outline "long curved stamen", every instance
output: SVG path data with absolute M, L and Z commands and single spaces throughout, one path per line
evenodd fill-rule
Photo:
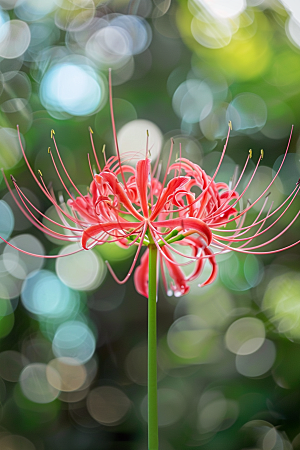
M 130 247 L 132 246 L 135 245 L 138 240 L 138 238 L 139 240 L 141 236 L 138 234 L 134 240 L 127 244 L 129 248 Z
M 49 192 L 54 201 L 53 205 L 58 216 L 62 223 L 65 227 L 70 227 L 70 225 L 66 219 L 68 215 L 68 211 L 66 209 L 65 204 L 64 206 L 61 201 L 61 208 L 62 209 L 56 208 L 57 201 L 52 187 L 51 185 Z M 78 226 L 82 228 L 78 229 L 75 228 L 73 226 L 71 230 L 75 235 L 81 235 L 83 228 L 83 227 L 80 222 L 80 220 L 76 218 L 75 216 L 73 222 Z M 60 211 L 63 210 L 64 214 Z
M 222 162 L 224 158 L 228 143 L 231 128 L 229 125 L 227 136 L 219 162 L 213 176 L 206 187 L 192 203 L 183 207 L 177 209 L 177 212 L 181 212 L 185 210 L 200 200 L 209 190 L 217 175 L 220 168 Z M 166 211 L 161 211 L 164 212 L 168 212 Z
M 230 208 L 233 208 L 244 195 L 252 182 L 257 171 L 262 158 L 261 154 L 260 156 L 253 172 L 246 186 L 243 191 L 238 197 L 227 209 L 223 210 L 217 214 L 212 213 L 210 218 L 206 217 L 206 220 L 211 220 L 207 223 L 210 223 L 217 219 L 216 218 L 221 216 L 221 214 L 225 214 Z M 235 220 L 241 216 L 239 214 L 235 219 Z M 246 211 L 244 211 L 240 214 L 244 214 L 247 210 L 246 208 Z M 253 206 L 249 206 L 248 211 L 249 209 Z
M 119 279 L 116 275 L 109 263 L 110 262 L 106 261 L 105 262 L 111 274 L 115 280 L 118 284 L 124 284 L 129 278 L 134 268 L 141 249 L 143 242 L 147 229 L 147 225 L 145 222 L 143 230 L 141 237 L 141 240 L 139 244 L 133 261 L 128 273 L 124 279 L 122 280 Z
M 37 178 L 29 162 L 25 153 L 21 139 L 19 128 L 19 125 L 17 125 L 18 138 L 23 156 L 23 157 L 28 168 L 32 176 L 40 188 L 43 193 L 48 197 L 48 196 L 43 187 Z
M 229 123 L 228 131 L 226 139 L 221 156 L 216 169 L 213 176 L 211 178 L 208 185 L 207 186 L 198 197 L 198 200 L 200 200 L 203 196 L 209 189 L 214 181 L 218 173 L 225 155 L 229 139 L 231 129 L 232 129 L 230 124 Z M 196 202 L 197 198 L 195 201 Z
M 93 131 L 91 127 L 89 127 L 90 138 L 93 151 L 93 152 L 95 159 L 99 172 L 101 172 L 101 167 L 99 163 L 95 148 L 94 144 L 93 135 Z
M 275 220 L 266 228 L 262 231 L 258 233 L 256 232 L 252 239 L 263 234 L 272 228 L 283 216 L 287 211 L 292 204 L 297 195 L 298 191 L 299 193 L 299 188 L 298 188 L 294 196 L 283 212 L 279 215 L 279 217 Z M 250 238 L 233 238 L 232 239 L 228 238 L 223 239 L 223 237 L 215 235 L 213 235 L 219 238 L 217 239 L 225 240 L 233 242 L 241 242 L 246 240 Z M 270 213 L 268 213 L 266 217 L 264 219 L 262 226 L 265 224 L 266 220 L 270 217 Z M 254 224 L 257 225 L 257 224 L 258 223 Z
M 163 257 L 163 258 L 173 264 L 174 264 L 174 260 L 170 259 L 163 251 L 161 247 L 158 242 L 156 237 L 152 230 L 150 230 L 153 241 L 157 248 L 159 252 Z M 181 266 L 186 266 L 191 264 L 195 262 L 194 260 L 190 260 L 184 263 L 180 263 L 176 261 L 176 265 Z M 155 228 L 154 230 L 156 231 Z M 185 254 L 184 256 L 186 256 Z
M 273 184 L 278 176 L 281 170 L 287 155 L 289 148 L 292 136 L 293 128 L 293 126 L 292 126 L 286 150 L 284 154 L 283 158 L 278 170 L 269 184 L 257 199 L 253 202 L 252 202 L 250 206 L 244 210 L 241 214 L 244 214 L 252 208 L 265 194 L 270 188 Z M 225 222 L 219 224 L 217 225 L 221 226 L 230 222 L 237 219 L 240 215 L 238 215 L 238 216 L 232 219 L 230 219 Z
M 64 235 L 57 233 L 58 235 L 63 236 L 63 238 L 55 236 L 52 231 L 48 228 L 34 216 L 25 203 L 22 198 L 21 198 L 16 185 L 15 184 L 16 190 L 20 198 L 26 209 L 25 211 L 23 207 L 22 207 L 14 195 L 11 189 L 6 180 L 6 183 L 12 197 L 20 210 L 24 215 L 36 228 L 45 233 L 52 236 L 52 237 L 56 237 L 59 239 L 66 240 L 66 235 Z M 37 212 L 41 213 L 38 209 Z M 50 231 L 46 231 L 47 228 Z
M 73 187 L 79 195 L 81 197 L 84 199 L 83 195 L 81 193 L 76 186 L 65 167 L 59 151 L 58 148 L 55 137 L 55 134 L 52 129 L 51 135 L 55 146 L 55 147 L 59 160 L 64 171 L 66 175 Z M 54 160 L 51 150 L 50 148 L 50 152 L 52 159 L 53 162 Z M 60 173 L 58 171 L 55 165 L 55 168 L 58 174 Z M 62 178 L 59 175 L 60 179 Z M 66 187 L 65 189 L 67 190 Z M 63 184 L 64 186 L 64 183 Z
M 261 247 L 273 242 L 283 235 L 292 225 L 298 217 L 300 214 L 300 210 L 294 217 L 287 227 L 286 227 L 279 233 L 276 236 L 269 240 L 259 245 L 249 248 L 250 249 L 260 248 Z M 273 222 L 269 227 L 264 230 L 259 234 L 262 234 L 273 226 L 276 222 Z M 243 241 L 246 239 L 245 238 L 243 239 L 235 239 L 231 242 Z M 282 213 L 278 219 L 277 220 L 277 221 L 282 217 L 283 213 Z M 230 237 L 225 240 L 230 241 L 231 241 Z M 237 248 L 231 248 L 234 250 Z
M 237 228 L 233 234 L 233 237 L 239 237 L 248 233 L 252 228 L 258 226 L 256 225 L 260 224 L 260 229 L 263 227 L 266 221 L 270 214 L 271 210 L 273 206 L 273 202 L 272 202 L 268 212 L 268 217 L 264 217 L 259 223 L 259 219 L 263 212 L 266 205 L 268 201 L 268 196 L 267 196 L 259 212 L 254 220 L 249 227 L 242 231 L 239 231 L 237 226 Z M 244 214 L 239 220 L 245 219 L 246 216 Z
M 12 190 L 4 173 L 3 169 L 1 169 L 3 177 L 5 181 L 7 187 L 12 197 L 17 205 L 24 215 L 33 225 L 38 227 L 41 231 L 44 231 L 40 227 L 44 227 L 44 226 L 35 216 L 31 217 L 30 216 L 24 209 L 20 204 L 16 198 Z M 48 217 L 44 215 L 41 211 L 32 204 L 22 191 L 17 184 L 15 178 L 11 177 L 15 188 L 21 200 L 22 200 L 20 196 L 19 190 L 24 197 L 25 197 L 28 202 L 39 214 L 43 216 L 47 219 L 51 221 Z M 68 227 L 64 227 L 60 224 L 58 222 L 52 221 L 54 224 L 62 228 L 66 228 Z M 71 227 L 67 228 L 71 231 L 81 231 L 75 229 Z M 40 226 L 36 225 L 36 221 L 40 223 Z M 32 212 L 27 208 L 31 215 L 32 215 Z M 25 203 L 23 202 L 25 207 L 26 207 Z
M 64 254 L 50 255 L 41 255 L 29 252 L 21 249 L 15 246 L 2 237 L 0 235 L 0 239 L 4 242 L 9 246 L 14 249 L 22 253 L 27 255 L 36 257 L 40 258 L 51 259 L 55 259 L 72 255 L 76 254 L 84 250 L 81 248 L 75 251 Z
M 111 117 L 113 132 L 114 141 L 120 168 L 122 178 L 126 191 L 128 191 L 124 175 L 122 168 L 118 143 L 117 138 L 115 123 L 113 107 L 112 92 L 112 82 L 111 69 L 109 69 L 109 97 L 110 109 Z
M 241 253 L 259 255 L 266 255 L 278 253 L 285 251 L 292 248 L 296 246 L 300 243 L 300 240 L 297 241 L 285 247 L 280 248 L 275 250 L 267 251 L 257 251 L 259 252 L 253 251 L 248 250 L 250 249 L 244 250 L 239 249 L 241 248 L 234 248 L 229 246 L 225 244 L 219 243 L 217 240 L 216 243 L 222 248 Z M 271 242 L 263 243 L 260 247 L 266 245 Z M 253 247 L 251 250 L 257 248 L 259 247 Z
M 229 206 L 227 209 L 223 210 L 222 209 L 224 205 L 221 205 L 217 210 L 212 213 L 207 215 L 205 219 L 209 219 L 212 215 L 214 218 L 217 217 L 217 214 L 220 210 L 220 215 L 221 213 L 223 214 L 227 212 L 230 208 L 234 207 L 243 196 L 247 189 L 246 187 L 244 191 L 241 195 L 240 195 L 238 199 L 236 199 L 236 203 L 234 204 L 229 205 Z M 231 190 L 233 192 L 235 192 L 243 176 L 247 166 L 250 159 L 250 156 L 249 153 L 245 163 L 239 178 L 235 185 L 234 186 Z M 226 202 L 227 203 L 230 201 L 230 197 Z M 248 185 L 249 187 L 250 182 L 250 180 Z
M 49 147 L 48 152 L 51 157 L 53 165 L 61 183 L 63 187 L 71 199 L 73 200 L 73 196 L 72 195 L 66 186 L 59 172 L 56 164 L 52 153 Z M 80 196 L 84 199 L 84 198 L 80 192 Z
M 267 241 L 261 244 L 251 247 L 250 247 L 246 250 L 254 250 L 258 248 L 260 248 L 269 244 L 273 242 L 283 235 L 292 225 L 296 220 L 300 214 L 300 210 L 294 217 L 290 223 L 279 233 L 275 236 Z M 255 254 L 257 253 L 260 254 L 269 254 L 278 252 L 283 250 L 284 249 L 283 248 L 278 250 L 263 252 L 251 252 Z M 230 247 L 229 246 L 226 245 L 220 242 L 216 239 L 213 240 L 224 248 Z M 231 247 L 229 248 L 232 250 L 237 251 L 241 251 L 239 247 Z M 297 244 L 295 243 L 288 246 L 284 248 L 285 249 L 290 248 Z M 245 252 L 247 251 L 242 251 Z
M 277 213 L 289 200 L 295 193 L 295 197 L 299 191 L 299 186 L 296 186 L 294 189 L 286 199 L 273 211 L 269 214 L 268 219 Z M 260 224 L 264 219 L 261 219 L 261 220 L 255 223 L 250 224 L 244 227 L 240 227 L 233 229 L 226 230 L 222 230 L 222 233 L 232 233 L 237 231 L 239 232 L 245 230 L 249 231 L 249 230 L 255 226 Z M 219 229 L 218 228 L 210 227 L 211 231 L 219 231 Z M 265 202 L 261 209 L 261 213 L 263 211 L 265 204 Z M 245 217 L 243 216 L 242 216 L 240 217 Z
M 265 219 L 261 224 L 258 229 L 253 236 L 249 237 L 249 239 L 241 245 L 240 244 L 240 248 L 244 248 L 245 247 L 251 242 L 259 235 L 261 234 L 260 232 L 263 228 L 265 224 L 266 220 L 267 220 L 272 208 L 273 204 L 274 203 L 272 203 L 269 209 L 265 218 L 263 219 Z
M 24 206 L 32 218 L 31 222 L 36 226 L 38 225 L 38 228 L 43 231 L 47 234 L 52 236 L 58 239 L 65 240 L 77 240 L 78 237 L 74 235 L 72 236 L 59 233 L 52 230 L 40 221 L 33 213 L 29 208 L 25 202 L 25 199 L 29 203 L 31 207 L 45 218 L 57 226 L 61 228 L 66 229 L 70 231 L 73 231 L 71 227 L 67 227 L 60 224 L 51 219 L 39 211 L 28 199 L 18 186 L 14 183 L 17 192 Z M 77 231 L 79 230 L 74 230 Z
M 249 236 L 244 239 L 246 241 L 238 248 L 242 248 L 246 246 L 251 242 L 259 235 L 261 230 L 264 226 L 266 221 L 267 220 L 271 210 L 273 203 L 272 203 L 270 207 L 266 216 L 263 220 L 255 234 L 251 236 Z M 235 234 L 232 239 L 232 237 L 228 238 L 230 239 L 225 239 L 227 243 L 232 243 L 236 242 L 235 238 Z M 214 239 L 217 238 L 221 240 L 223 240 L 222 237 L 218 236 L 219 235 L 214 234 Z M 244 231 L 236 236 L 240 236 L 246 233 L 247 233 L 248 230 Z M 254 225 L 257 226 L 257 223 Z M 259 216 L 260 215 L 256 216 L 259 217 Z
M 44 183 L 44 181 L 42 185 L 41 183 L 36 176 L 29 162 L 25 153 L 21 139 L 19 128 L 18 124 L 17 127 L 18 137 L 22 153 L 26 164 L 32 176 L 39 187 L 44 194 L 50 201 L 55 206 L 61 210 L 64 215 L 65 213 L 60 207 L 53 199 L 46 188 Z M 69 219 L 75 223 L 77 222 L 71 216 L 67 215 L 66 215 Z
M 118 157 L 114 157 L 114 161 L 111 162 L 107 168 L 108 169 L 113 172 L 117 175 L 123 171 L 123 173 L 126 173 L 126 171 L 130 171 L 132 173 L 136 171 L 131 166 L 125 165 L 125 167 L 124 168 L 124 163 L 128 162 L 128 163 L 136 159 L 140 159 L 140 153 L 138 152 L 132 152 L 128 158 L 124 157 L 127 155 L 123 155 L 121 158 L 121 169 L 119 164 Z M 127 169 L 125 172 L 125 168 Z
M 91 163 L 89 153 L 87 154 L 89 167 L 92 178 L 94 177 L 94 174 Z
M 55 196 L 51 194 L 47 188 L 43 179 L 42 175 L 40 175 L 40 179 L 43 187 L 44 189 L 44 193 L 50 201 L 54 206 L 57 212 L 59 211 L 72 222 L 79 226 L 82 226 L 83 222 L 83 221 L 79 219 L 74 216 L 71 216 L 66 210 L 62 209 L 61 205 L 59 205 L 55 198 Z M 78 230 L 77 230 L 75 231 L 80 231 Z

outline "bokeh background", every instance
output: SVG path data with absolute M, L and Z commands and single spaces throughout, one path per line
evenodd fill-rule
M 300 0 L 107 0 L 0 0 L 0 165 L 8 176 L 12 173 L 30 200 L 45 213 L 55 219 L 55 211 L 39 191 L 22 158 L 16 128 L 18 123 L 26 152 L 34 170 L 42 172 L 46 183 L 52 182 L 58 197 L 64 194 L 46 149 L 53 145 L 49 130 L 54 129 L 61 154 L 71 176 L 84 194 L 91 180 L 87 156 L 91 151 L 88 127 L 92 127 L 96 147 L 101 161 L 103 144 L 108 155 L 115 154 L 108 105 L 108 68 L 112 67 L 115 116 L 121 151 L 144 151 L 148 128 L 153 160 L 161 148 L 165 165 L 172 136 L 178 152 L 180 142 L 183 154 L 212 174 L 220 156 L 230 119 L 233 125 L 227 153 L 217 179 L 229 182 L 237 167 L 241 168 L 251 147 L 254 153 L 245 180 L 253 169 L 263 147 L 265 155 L 247 198 L 253 201 L 268 184 L 280 164 L 292 125 L 295 126 L 289 153 L 283 169 L 271 189 L 268 205 L 278 206 L 294 187 L 300 174 Z M 118 286 L 107 272 L 104 261 L 108 258 L 120 278 L 128 270 L 134 254 L 112 244 L 55 261 L 25 256 L 2 243 L 0 249 L 0 450 L 146 450 L 146 356 L 146 319 L 147 301 L 136 293 L 131 278 L 126 285 Z M 204 449 L 209 450 L 300 450 L 300 282 L 299 247 L 286 252 L 265 256 L 229 254 L 219 257 L 219 276 L 214 284 L 200 290 L 195 282 L 185 298 L 168 297 L 160 285 L 158 308 L 158 355 L 160 450 Z M 56 254 L 71 249 L 33 228 L 16 206 L 1 176 L 0 183 L 0 233 L 16 246 L 40 254 Z M 285 246 L 299 239 L 299 220 L 279 240 L 277 247 Z M 287 226 L 299 209 L 299 197 L 294 205 L 275 226 L 275 235 Z

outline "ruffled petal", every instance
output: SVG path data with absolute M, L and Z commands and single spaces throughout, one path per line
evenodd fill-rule
M 99 175 L 95 175 L 95 181 L 101 185 L 104 182 L 108 183 L 112 194 L 118 197 L 120 202 L 136 219 L 140 220 L 144 220 L 143 216 L 136 211 L 126 193 L 123 187 L 114 174 L 107 172 L 103 172 Z
M 85 198 L 78 197 L 74 200 L 69 199 L 67 202 L 68 206 L 69 206 L 80 214 L 81 218 L 85 220 L 88 224 L 95 224 L 99 222 L 99 219 L 95 212 L 95 210 L 91 202 L 91 199 L 87 196 L 83 197 Z

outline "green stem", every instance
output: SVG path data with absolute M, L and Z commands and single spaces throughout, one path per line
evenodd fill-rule
M 149 291 L 148 304 L 148 450 L 158 450 L 158 430 L 157 407 L 157 342 L 156 319 L 156 308 L 157 286 L 157 249 L 155 244 L 149 244 L 149 274 L 148 287 Z

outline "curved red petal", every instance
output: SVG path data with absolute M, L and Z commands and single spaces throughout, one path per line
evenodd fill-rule
M 147 191 L 149 174 L 150 172 L 150 161 L 147 157 L 146 159 L 138 161 L 136 167 L 136 182 L 137 188 L 139 195 L 141 207 L 144 215 L 147 219 L 149 217 L 148 210 Z
M 141 258 L 141 260 L 140 264 L 135 270 L 134 277 L 134 281 L 135 287 L 138 293 L 148 298 L 148 282 L 149 276 L 148 272 L 149 264 L 149 249 L 146 249 L 146 250 Z
M 216 261 L 214 256 L 210 249 L 206 248 L 204 248 L 203 251 L 204 252 L 206 256 L 211 256 L 208 258 L 210 263 L 212 266 L 212 272 L 210 276 L 205 282 L 198 286 L 202 287 L 212 283 L 216 278 L 217 277 L 218 269 Z
M 197 256 L 199 249 L 202 249 L 202 244 L 200 240 L 192 236 L 187 237 L 182 241 L 178 241 L 178 244 L 185 245 L 187 245 L 191 247 L 193 251 L 193 256 Z M 204 266 L 205 260 L 204 260 L 201 255 L 196 262 L 195 265 L 193 272 L 188 276 L 186 280 L 189 282 L 194 280 L 200 275 L 202 271 Z
M 175 284 L 173 288 L 171 287 L 174 292 L 175 296 L 180 296 L 186 294 L 189 290 L 189 286 L 187 285 L 186 278 L 183 272 L 174 259 L 174 263 L 172 263 L 168 260 L 172 259 L 172 255 L 170 251 L 165 247 L 162 247 L 162 251 L 166 256 L 170 259 L 168 259 L 164 259 L 170 275 Z
M 84 231 L 82 235 L 81 244 L 84 249 L 88 249 L 87 246 L 87 241 L 90 239 L 94 239 L 98 234 L 102 232 L 109 233 L 116 230 L 124 230 L 133 229 L 137 232 L 143 224 L 141 224 L 134 222 L 109 222 L 95 225 L 89 227 Z M 120 236 L 120 240 L 125 239 L 123 238 L 127 236 Z
M 170 219 L 151 223 L 155 227 L 164 227 L 168 228 L 173 229 L 177 227 L 181 227 L 183 231 L 184 230 L 197 233 L 201 237 L 204 239 L 207 246 L 211 244 L 212 238 L 212 233 L 208 225 L 204 223 L 201 219 L 190 217 L 181 217 L 174 219 Z
M 169 196 L 169 195 L 174 194 L 176 190 L 184 185 L 189 181 L 189 177 L 178 177 L 171 180 L 163 191 L 156 204 L 150 217 L 151 221 L 155 219 L 159 214 L 164 207 L 165 204 Z
M 114 174 L 107 172 L 103 172 L 99 175 L 95 175 L 95 181 L 101 185 L 103 181 L 108 183 L 111 189 L 111 193 L 115 195 L 119 198 L 120 202 L 133 216 L 139 220 L 144 220 L 143 216 L 136 211 L 122 186 L 119 182 L 117 178 Z

